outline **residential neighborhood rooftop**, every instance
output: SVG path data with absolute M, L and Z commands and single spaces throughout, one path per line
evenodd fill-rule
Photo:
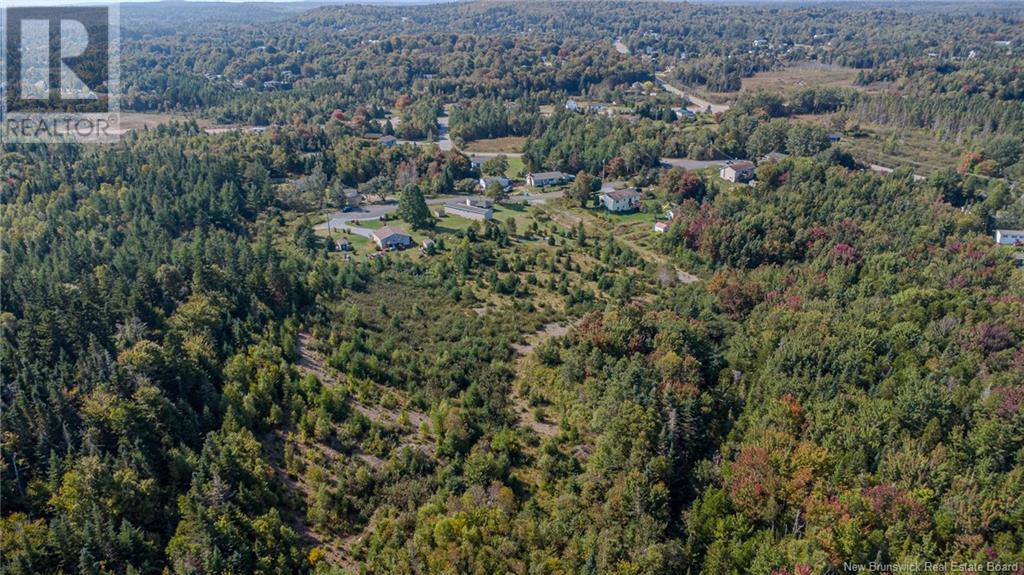
M 537 172 L 532 174 L 534 178 L 539 179 L 554 179 L 567 177 L 569 175 L 559 171 L 552 171 L 550 172 Z
M 453 202 L 448 202 L 444 205 L 446 209 L 478 214 L 485 215 L 492 211 L 491 209 L 470 204 Z
M 626 189 L 617 190 L 606 192 L 605 194 L 613 199 L 618 200 L 624 200 L 629 198 L 638 196 L 641 193 L 635 188 L 628 188 Z
M 410 236 L 404 229 L 396 226 L 384 226 L 374 231 L 373 234 L 375 237 L 383 239 L 393 235 L 401 235 Z

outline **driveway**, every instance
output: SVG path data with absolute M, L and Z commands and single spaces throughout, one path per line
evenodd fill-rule
M 714 160 L 704 161 L 685 158 L 661 158 L 661 162 L 662 166 L 683 168 L 692 171 L 697 171 L 705 169 L 709 167 L 718 167 L 726 164 L 726 160 Z
M 437 116 L 437 122 L 439 131 L 438 134 L 438 139 L 437 146 L 443 151 L 451 151 L 454 147 L 452 141 L 450 140 L 448 127 L 449 119 L 447 115 L 443 116 Z
M 389 199 L 386 203 L 368 204 L 349 212 L 336 211 L 328 215 L 328 220 L 314 227 L 318 230 L 347 230 L 358 235 L 369 237 L 374 230 L 357 225 L 359 221 L 378 221 L 382 216 L 396 212 L 399 203 L 393 199 Z M 564 196 L 563 191 L 552 191 L 548 192 L 532 193 L 528 196 L 516 195 L 511 197 L 510 200 L 530 204 L 545 204 L 547 200 Z M 463 200 L 468 196 L 458 195 L 446 195 L 427 199 L 426 203 L 430 206 L 442 205 L 447 202 Z
M 314 229 L 323 230 L 346 230 L 361 236 L 369 237 L 374 230 L 356 225 L 352 225 L 353 222 L 378 220 L 383 216 L 397 210 L 397 202 L 389 200 L 388 202 L 376 204 L 367 204 L 349 212 L 338 211 L 330 214 L 326 222 L 316 225 Z

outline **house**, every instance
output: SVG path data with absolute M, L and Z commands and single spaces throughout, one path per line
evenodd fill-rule
M 574 111 L 574 112 L 579 110 L 579 106 L 577 102 L 571 99 L 566 102 L 565 107 L 566 110 Z
M 485 192 L 492 184 L 496 183 L 500 185 L 502 190 L 506 192 L 510 191 L 512 187 L 511 181 L 507 178 L 498 176 L 500 177 L 484 177 L 480 178 L 479 183 L 480 186 Z
M 1000 229 L 995 230 L 995 242 L 1000 245 L 1014 246 L 1015 245 L 1024 245 L 1024 230 Z
M 744 161 L 730 161 L 720 169 L 720 177 L 725 180 L 735 183 L 748 181 L 754 177 L 754 166 L 753 162 L 742 160 Z
M 352 250 L 351 242 L 346 238 L 342 237 L 335 242 L 335 247 L 337 251 L 347 252 Z
M 421 249 L 424 253 L 428 252 L 435 247 L 436 243 L 432 238 L 425 238 L 421 243 Z
M 558 171 L 550 172 L 531 173 L 527 175 L 527 185 L 534 187 L 541 187 L 561 183 L 572 179 L 572 176 Z
M 412 237 L 402 229 L 397 227 L 385 226 L 372 232 L 371 238 L 377 245 L 381 249 L 392 249 L 396 248 L 400 249 L 412 245 Z
M 479 170 L 486 161 L 491 158 L 475 155 L 469 155 L 468 158 L 470 162 L 471 168 L 475 170 Z
M 670 226 L 670 222 L 660 221 L 654 224 L 654 231 L 657 233 L 663 233 L 667 232 Z
M 697 118 L 696 113 L 686 108 L 682 108 L 677 110 L 676 111 L 677 116 L 681 119 L 689 120 L 693 120 Z
M 449 215 L 454 215 L 473 220 L 490 221 L 493 217 L 493 208 L 489 206 L 485 207 L 471 204 L 469 199 L 464 203 L 450 202 L 445 204 L 445 213 Z
M 381 137 L 378 141 L 382 145 L 387 148 L 393 147 L 398 141 L 396 137 L 392 135 L 386 135 Z
M 640 203 L 640 193 L 634 188 L 627 188 L 629 189 L 618 190 L 604 193 L 600 195 L 600 201 L 608 211 L 615 212 L 621 212 L 633 210 L 639 207 Z

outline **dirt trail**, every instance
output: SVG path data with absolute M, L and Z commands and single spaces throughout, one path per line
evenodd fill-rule
M 309 547 L 318 547 L 324 551 L 324 559 L 330 564 L 350 569 L 356 566 L 347 550 L 356 535 L 344 537 L 319 532 L 311 527 L 304 512 L 315 496 L 315 490 L 301 473 L 295 478 L 287 471 L 284 458 L 285 446 L 288 442 L 297 449 L 297 456 L 305 460 L 320 459 L 328 468 L 345 456 L 331 446 L 319 443 L 305 444 L 288 437 L 288 432 L 281 430 L 275 430 L 267 433 L 261 437 L 261 442 L 268 457 L 274 477 L 280 484 L 284 486 L 289 497 L 300 499 L 301 503 L 289 503 L 278 506 L 283 521 L 290 526 Z
M 517 386 L 513 386 L 513 390 L 511 398 L 513 408 L 517 415 L 522 426 L 530 428 L 542 437 L 550 437 L 556 435 L 559 429 L 557 423 L 538 420 L 535 411 L 529 406 L 529 402 L 521 393 Z M 567 334 L 571 326 L 563 322 L 552 322 L 544 325 L 541 329 L 527 337 L 525 345 L 518 343 L 511 345 L 520 357 L 518 363 L 522 362 L 523 358 L 531 353 L 537 346 L 553 337 L 561 337 Z
M 402 411 L 377 405 L 368 405 L 349 395 L 348 401 L 357 411 L 375 423 L 386 426 L 413 428 L 406 436 L 414 435 L 423 423 L 428 422 L 428 416 L 422 412 L 411 410 Z M 299 359 L 296 364 L 300 370 L 315 375 L 325 386 L 337 388 L 341 385 L 336 376 L 328 371 L 325 365 L 325 361 L 321 354 L 315 350 L 312 336 L 300 332 L 298 340 Z M 408 425 L 404 426 L 399 423 L 403 413 L 408 421 Z M 395 393 L 393 389 L 381 389 L 382 392 Z M 416 445 L 419 441 L 409 440 L 408 445 Z M 403 441 L 403 446 L 406 442 L 407 436 Z
M 561 322 L 554 322 L 543 325 L 542 329 L 527 337 L 525 345 L 517 343 L 512 345 L 513 349 L 520 355 L 526 355 L 533 351 L 537 345 L 553 337 L 560 337 L 568 334 L 569 326 Z
M 350 571 L 358 568 L 351 551 L 372 531 L 372 521 L 359 532 L 345 536 L 322 533 L 311 527 L 303 510 L 313 502 L 315 488 L 307 482 L 304 472 L 293 476 L 288 472 L 284 455 L 287 444 L 294 448 L 296 458 L 302 461 L 302 465 L 315 465 L 329 470 L 337 463 L 349 457 L 360 461 L 375 469 L 383 467 L 387 461 L 373 454 L 356 449 L 348 456 L 326 442 L 301 441 L 289 436 L 288 430 L 275 430 L 265 434 L 261 439 L 275 477 L 290 496 L 300 499 L 303 503 L 282 505 L 282 518 L 310 547 L 318 547 L 324 551 L 326 562 Z M 418 436 L 418 429 L 429 419 L 425 413 L 411 410 L 403 412 L 399 410 L 364 403 L 349 395 L 348 400 L 353 408 L 375 424 L 403 429 L 398 448 L 410 447 L 432 455 L 435 447 Z M 296 365 L 301 372 L 314 375 L 326 387 L 341 388 L 342 383 L 326 364 L 322 355 L 316 351 L 313 339 L 309 334 L 299 333 L 297 349 L 300 355 Z M 395 393 L 392 389 L 382 389 L 382 392 Z M 399 424 L 403 415 L 408 423 Z

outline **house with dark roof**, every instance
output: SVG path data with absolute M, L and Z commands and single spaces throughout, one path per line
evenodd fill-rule
M 373 231 L 370 238 L 375 242 L 380 249 L 400 249 L 412 245 L 412 237 L 401 228 L 392 226 L 386 226 Z

